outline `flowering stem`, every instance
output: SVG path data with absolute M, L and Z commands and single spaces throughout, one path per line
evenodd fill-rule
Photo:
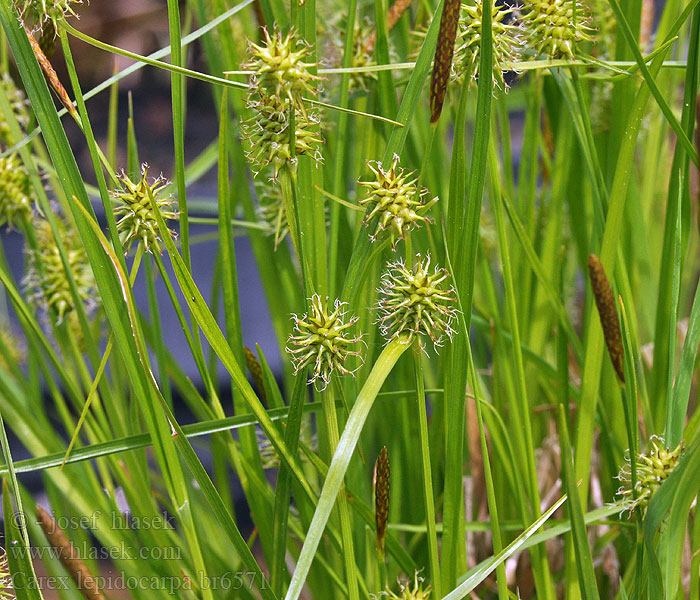
M 298 600 L 315 554 L 339 492 L 351 458 L 368 415 L 385 380 L 402 354 L 409 348 L 410 344 L 406 336 L 400 336 L 389 342 L 376 361 L 364 385 L 358 395 L 336 449 L 311 523 L 303 546 L 285 600 Z
M 340 521 L 344 563 L 345 567 L 349 600 L 359 600 L 358 584 L 355 569 L 355 563 L 353 537 L 353 527 L 347 497 L 342 486 L 337 498 Z M 330 385 L 324 391 L 320 392 L 325 422 L 325 430 L 327 437 L 327 442 L 330 452 L 334 453 L 338 445 L 339 437 L 337 414 L 334 393 L 334 386 Z
M 425 513 L 427 526 L 428 546 L 431 582 L 435 598 L 441 598 L 440 587 L 440 575 L 435 510 L 431 467 L 426 403 L 423 371 L 421 365 L 421 351 L 418 337 L 413 341 L 413 360 L 416 382 L 416 397 L 419 420 L 420 442 L 424 488 Z

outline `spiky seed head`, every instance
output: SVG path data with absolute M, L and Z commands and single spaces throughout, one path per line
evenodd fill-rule
M 402 168 L 398 167 L 399 157 L 394 155 L 390 168 L 385 171 L 380 162 L 369 162 L 368 165 L 375 177 L 373 181 L 359 181 L 360 185 L 367 189 L 367 196 L 358 202 L 368 210 L 364 223 L 367 224 L 374 219 L 378 218 L 377 226 L 370 238 L 374 242 L 381 232 L 388 229 L 390 233 L 392 247 L 395 248 L 396 241 L 403 239 L 410 230 L 424 222 L 431 222 L 425 215 L 436 201 L 437 197 L 425 201 L 428 191 L 417 186 L 415 178 L 411 179 L 415 172 L 406 173 Z
M 35 200 L 34 192 L 27 172 L 17 154 L 12 154 L 0 158 L 0 224 L 5 224 L 10 228 L 26 219 L 30 218 Z
M 537 54 L 553 58 L 574 58 L 574 45 L 580 43 L 593 41 L 590 24 L 590 16 L 582 4 L 576 2 L 576 16 L 575 21 L 573 7 L 571 0 L 524 0 L 521 9 L 521 21 L 526 31 L 527 44 L 535 50 Z
M 145 251 L 161 253 L 160 243 L 161 239 L 157 220 L 151 202 L 152 196 L 162 218 L 166 221 L 178 218 L 179 212 L 173 209 L 174 205 L 172 194 L 166 194 L 165 189 L 169 186 L 169 182 L 161 175 L 156 178 L 148 179 L 148 165 L 144 163 L 141 169 L 140 178 L 135 182 L 123 171 L 118 177 L 121 186 L 109 192 L 116 205 L 114 211 L 117 222 L 117 231 L 126 253 L 134 241 L 142 243 Z M 169 230 L 170 235 L 175 237 L 175 231 Z
M 30 118 L 29 107 L 29 103 L 25 95 L 16 85 L 13 79 L 5 72 L 0 79 L 0 93 L 3 93 L 8 100 L 12 109 L 14 116 L 23 132 L 26 131 Z M 11 146 L 19 140 L 12 140 L 10 127 L 4 115 L 0 115 L 0 146 L 3 150 Z
M 431 588 L 428 584 L 427 588 L 423 588 L 423 578 L 419 576 L 416 570 L 413 581 L 398 581 L 399 586 L 399 590 L 398 594 L 387 588 L 381 595 L 390 600 L 429 600 L 431 592 Z
M 315 95 L 314 81 L 321 79 L 311 71 L 317 64 L 304 61 L 309 57 L 311 49 L 308 44 L 298 38 L 295 32 L 291 30 L 285 35 L 275 27 L 271 35 L 265 27 L 263 31 L 263 45 L 258 45 L 249 41 L 249 60 L 245 67 L 254 73 L 251 79 L 251 89 L 258 90 L 267 95 L 274 95 L 281 99 L 285 99 L 297 105 L 301 105 L 301 99 L 304 94 Z
M 482 33 L 483 0 L 476 0 L 473 5 L 463 4 L 456 43 L 455 57 L 453 63 L 455 78 L 460 79 L 465 77 L 476 80 L 478 74 Z M 493 3 L 492 11 L 493 71 L 493 82 L 495 87 L 503 90 L 507 88 L 504 78 L 505 64 L 515 62 L 522 44 L 520 27 L 508 22 L 509 17 L 513 11 Z
M 24 362 L 26 355 L 26 350 L 19 338 L 13 331 L 9 323 L 4 319 L 0 319 L 0 339 L 2 347 L 0 351 L 0 367 L 9 371 L 14 366 L 20 365 Z M 0 594 L 0 599 L 3 597 Z
M 445 335 L 451 339 L 454 332 L 452 323 L 456 317 L 456 310 L 453 306 L 456 300 L 454 288 L 445 283 L 451 275 L 444 269 L 436 267 L 430 270 L 430 255 L 423 259 L 418 254 L 413 266 L 409 268 L 400 260 L 389 265 L 381 280 L 378 321 L 381 332 L 389 340 L 408 333 L 409 340 L 417 336 L 422 347 L 422 335 L 430 338 L 436 350 L 441 346 Z
M 279 245 L 286 237 L 289 231 L 289 225 L 283 200 L 280 187 L 272 182 L 267 182 L 255 185 L 258 190 L 258 202 L 257 213 L 259 220 L 269 228 L 270 235 L 274 235 L 274 248 L 277 249 Z
M 293 314 L 294 330 L 288 340 L 286 350 L 292 358 L 295 374 L 308 367 L 312 367 L 312 375 L 310 381 L 316 384 L 317 389 L 322 390 L 328 385 L 333 371 L 343 374 L 353 374 L 354 371 L 345 366 L 350 356 L 360 357 L 361 353 L 356 349 L 361 341 L 362 335 L 353 335 L 348 332 L 359 319 L 355 316 L 346 319 L 345 304 L 336 298 L 331 311 L 328 299 L 315 294 L 311 299 L 311 310 L 300 318 Z
M 37 245 L 36 250 L 30 250 L 30 267 L 24 281 L 25 288 L 34 304 L 48 312 L 55 311 L 57 325 L 76 308 L 65 269 L 49 222 L 44 218 L 37 216 L 33 227 Z M 68 267 L 75 282 L 78 296 L 89 313 L 96 305 L 97 291 L 93 272 L 88 262 L 78 233 L 69 223 L 59 216 L 56 221 L 61 241 L 65 250 Z
M 624 508 L 631 513 L 638 505 L 644 515 L 653 496 L 665 480 L 673 471 L 677 465 L 684 448 L 682 442 L 672 450 L 665 446 L 664 440 L 654 435 L 650 440 L 650 449 L 645 453 L 638 453 L 635 458 L 637 479 L 635 487 L 636 493 L 636 500 L 632 488 L 632 482 L 631 478 L 632 468 L 629 452 L 625 455 L 625 461 L 617 477 L 622 484 L 616 493 L 622 498 Z
M 257 435 L 258 447 L 263 469 L 275 469 L 279 468 L 281 463 L 279 455 L 277 451 L 266 436 L 262 430 L 257 430 Z M 299 440 L 313 452 L 317 452 L 318 446 L 318 439 L 313 430 L 311 423 L 309 419 L 304 419 L 300 425 Z M 306 452 L 300 451 L 299 456 L 303 463 L 308 462 L 308 457 Z
M 364 68 L 376 65 L 373 56 L 376 35 L 373 26 L 366 18 L 355 23 L 353 35 L 352 57 L 351 68 Z M 370 82 L 377 79 L 376 72 L 352 72 L 349 77 L 350 90 L 367 91 Z
M 69 17 L 74 17 L 78 18 L 76 11 L 77 6 L 83 4 L 83 0 L 17 0 L 18 4 L 22 3 L 20 10 L 20 16 L 25 23 L 29 25 L 43 27 L 50 22 L 56 34 L 58 29 L 58 22 Z
M 246 154 L 257 175 L 269 164 L 273 170 L 273 179 L 277 178 L 281 169 L 286 167 L 293 171 L 296 170 L 297 156 L 304 154 L 313 156 L 316 160 L 320 161 L 319 145 L 321 140 L 318 130 L 319 119 L 315 112 L 298 108 L 291 102 L 274 95 L 268 95 L 261 91 L 248 98 L 248 107 L 253 110 L 253 116 L 244 123 L 244 132 L 249 144 Z M 289 126 L 292 109 L 294 113 L 294 153 L 292 149 Z

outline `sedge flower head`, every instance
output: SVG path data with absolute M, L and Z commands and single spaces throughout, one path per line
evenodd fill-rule
M 431 270 L 429 256 L 422 260 L 419 254 L 413 266 L 409 268 L 401 261 L 390 263 L 381 280 L 378 321 L 380 329 L 385 338 L 390 340 L 402 335 L 408 335 L 409 341 L 417 336 L 422 347 L 422 336 L 430 337 L 435 349 L 441 346 L 445 335 L 451 339 L 454 332 L 452 324 L 456 316 L 454 289 L 445 283 L 451 275 L 444 269 L 436 267 Z
M 415 172 L 406 173 L 403 169 L 398 166 L 399 157 L 394 155 L 390 168 L 385 171 L 380 162 L 369 162 L 368 166 L 376 177 L 371 181 L 359 181 L 360 185 L 367 189 L 367 194 L 365 198 L 359 200 L 360 205 L 368 209 L 364 223 L 369 224 L 373 219 L 378 218 L 377 226 L 374 233 L 370 237 L 374 242 L 383 230 L 389 230 L 393 248 L 397 240 L 402 240 L 409 231 L 420 224 L 429 222 L 429 218 L 425 216 L 437 199 L 436 197 L 426 201 L 427 190 L 416 185 L 416 179 L 412 178 Z
M 265 167 L 271 166 L 273 170 L 273 179 L 277 178 L 281 169 L 286 167 L 295 172 L 298 155 L 310 155 L 320 162 L 319 147 L 321 140 L 318 130 L 319 119 L 315 112 L 297 107 L 292 102 L 274 95 L 268 95 L 261 91 L 250 96 L 247 105 L 253 112 L 253 116 L 244 123 L 244 132 L 249 144 L 246 156 L 258 175 Z M 293 152 L 290 131 L 291 111 L 294 115 L 294 148 Z
M 171 194 L 165 194 L 165 190 L 170 184 L 162 175 L 156 178 L 148 179 L 148 165 L 143 163 L 139 179 L 135 183 L 124 171 L 119 175 L 120 187 L 109 192 L 116 205 L 114 211 L 117 222 L 117 231 L 126 252 L 134 241 L 142 243 L 146 252 L 161 251 L 160 245 L 161 239 L 157 220 L 151 201 L 152 197 L 162 217 L 165 221 L 176 219 L 179 213 L 173 209 L 174 203 Z M 176 232 L 169 230 L 170 235 L 174 237 Z
M 663 438 L 655 436 L 650 439 L 651 447 L 646 453 L 638 453 L 635 458 L 637 480 L 633 494 L 631 460 L 628 452 L 625 457 L 625 461 L 617 477 L 622 484 L 616 493 L 622 498 L 624 508 L 631 512 L 638 506 L 645 512 L 653 496 L 665 480 L 673 471 L 677 465 L 683 450 L 683 444 L 681 443 L 673 449 L 666 448 Z
M 361 357 L 361 353 L 355 349 L 361 341 L 362 335 L 354 335 L 348 332 L 357 322 L 357 317 L 346 318 L 345 303 L 336 299 L 331 310 L 327 296 L 324 300 L 316 293 L 311 299 L 311 310 L 300 318 L 293 314 L 294 330 L 288 340 L 287 351 L 292 358 L 295 374 L 308 367 L 312 368 L 312 375 L 310 381 L 315 383 L 318 390 L 323 390 L 328 385 L 333 371 L 343 374 L 354 374 L 345 364 L 351 356 Z
M 482 0 L 475 0 L 475 4 L 463 4 L 455 47 L 455 54 L 453 65 L 456 78 L 461 79 L 465 77 L 476 80 L 478 73 L 480 58 L 479 52 L 482 41 L 482 28 L 483 6 Z M 504 78 L 504 70 L 507 70 L 506 63 L 515 63 L 519 49 L 522 45 L 520 27 L 507 22 L 513 11 L 493 3 L 492 11 L 493 71 L 493 82 L 495 87 L 503 90 L 507 87 Z
M 399 581 L 399 592 L 395 593 L 388 589 L 380 594 L 385 598 L 389 600 L 429 600 L 431 592 L 431 588 L 428 584 L 424 589 L 423 584 L 424 580 L 415 571 L 413 581 Z
M 0 224 L 6 223 L 10 229 L 18 222 L 20 223 L 31 216 L 33 205 L 35 201 L 35 196 L 28 173 L 17 154 L 12 154 L 0 158 Z
M 34 231 L 36 239 L 36 249 L 30 251 L 30 267 L 24 282 L 30 297 L 34 304 L 49 312 L 55 312 L 58 324 L 76 308 L 70 285 L 51 226 L 45 218 L 37 217 L 34 224 Z M 93 272 L 88 262 L 77 230 L 61 218 L 57 218 L 56 224 L 65 253 L 67 264 L 77 289 L 77 295 L 87 311 L 93 310 L 96 306 L 97 290 Z
M 83 0 L 24 0 L 20 10 L 20 15 L 23 20 L 42 27 L 47 23 L 51 23 L 56 33 L 58 28 L 57 23 L 69 17 L 78 17 L 76 11 L 77 5 L 83 4 Z
M 280 187 L 271 182 L 267 182 L 255 185 L 258 189 L 258 197 L 259 203 L 257 209 L 257 215 L 259 220 L 268 227 L 269 234 L 274 236 L 274 248 L 277 249 L 279 245 L 286 237 L 289 231 L 289 225 Z
M 573 6 L 571 0 L 524 0 L 520 13 L 522 22 L 526 32 L 528 43 L 539 55 L 554 58 L 574 58 L 574 45 L 580 43 L 594 41 L 591 35 L 590 18 L 583 5 L 577 2 L 575 20 Z
M 303 94 L 315 95 L 314 81 L 321 79 L 312 72 L 316 64 L 306 61 L 311 52 L 311 48 L 303 40 L 299 40 L 293 30 L 284 35 L 276 27 L 271 35 L 267 29 L 263 29 L 263 44 L 259 45 L 249 41 L 249 60 L 245 66 L 252 72 L 251 88 L 256 89 L 267 95 L 275 95 L 280 99 L 284 98 L 295 104 L 299 104 Z
M 353 37 L 351 68 L 358 69 L 366 68 L 376 65 L 373 55 L 373 49 L 376 33 L 371 23 L 366 18 L 355 22 Z M 349 74 L 349 89 L 365 92 L 367 91 L 371 82 L 378 78 L 375 72 L 364 72 L 358 71 Z M 344 30 L 339 37 L 340 40 L 344 34 Z
M 0 93 L 3 93 L 8 100 L 15 118 L 22 131 L 26 130 L 30 120 L 29 103 L 23 91 L 18 88 L 12 78 L 6 73 L 0 77 Z M 10 127 L 4 115 L 0 115 L 0 146 L 4 149 L 9 147 L 19 140 L 12 140 Z
M 14 366 L 20 365 L 25 361 L 26 355 L 26 350 L 19 338 L 10 325 L 5 319 L 0 318 L 0 343 L 2 346 L 2 350 L 0 350 L 0 368 L 8 371 Z M 0 599 L 3 597 L 0 594 Z

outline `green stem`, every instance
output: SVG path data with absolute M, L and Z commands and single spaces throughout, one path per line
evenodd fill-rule
M 353 526 L 348 504 L 348 500 L 343 485 L 337 497 L 338 510 L 340 517 L 341 532 L 343 548 L 343 559 L 345 568 L 349 600 L 359 600 L 359 596 L 355 563 L 353 536 Z M 321 395 L 328 447 L 333 454 L 336 450 L 339 440 L 338 421 L 333 386 L 329 386 Z
M 422 472 L 424 487 L 425 514 L 427 526 L 428 545 L 431 581 L 435 598 L 441 598 L 440 587 L 440 575 L 434 497 L 432 482 L 432 471 L 431 466 L 426 403 L 423 371 L 421 364 L 421 352 L 419 340 L 413 341 L 413 359 L 417 393 L 416 397 L 419 420 L 420 444 L 422 463 Z
M 385 347 L 375 363 L 363 387 L 359 393 L 335 452 L 305 541 L 303 546 L 285 600 L 298 600 L 335 501 L 343 483 L 343 479 L 367 417 L 384 382 L 399 358 L 410 346 L 409 341 L 403 336 L 394 339 Z

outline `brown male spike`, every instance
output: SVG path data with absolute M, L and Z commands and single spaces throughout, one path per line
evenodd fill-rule
M 590 254 L 588 260 L 588 269 L 595 300 L 597 306 L 607 348 L 615 371 L 621 383 L 625 383 L 624 371 L 623 367 L 624 357 L 620 326 L 612 290 L 601 261 L 595 254 Z
M 246 365 L 251 375 L 263 402 L 267 405 L 267 400 L 265 392 L 263 373 L 261 365 L 258 358 L 252 350 L 246 346 L 243 347 Z
M 40 46 L 29 29 L 25 27 L 25 31 L 33 51 L 48 82 L 67 111 L 77 120 L 79 119 L 78 112 L 64 87 L 60 81 L 56 72 Z
M 431 123 L 436 123 L 440 118 L 447 86 L 449 81 L 460 12 L 461 0 L 445 0 L 442 13 L 430 88 Z
M 384 543 L 389 513 L 390 491 L 390 464 L 388 451 L 385 445 L 381 450 L 376 461 L 374 471 L 375 505 L 375 518 L 377 547 L 383 554 L 384 550 Z
M 58 554 L 59 559 L 74 581 L 84 597 L 90 600 L 105 600 L 105 597 L 99 588 L 97 582 L 93 576 L 66 534 L 51 515 L 39 505 L 35 506 L 40 525 L 50 544 Z

